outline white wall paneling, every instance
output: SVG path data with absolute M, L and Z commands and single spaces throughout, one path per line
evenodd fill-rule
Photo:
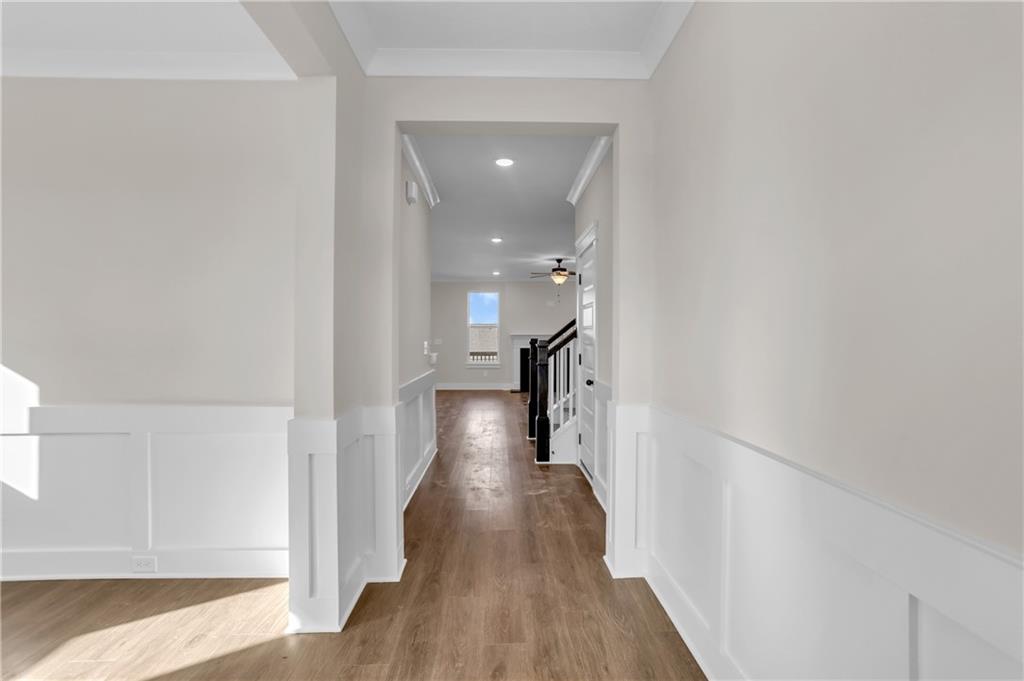
M 617 577 L 641 569 L 709 678 L 1020 678 L 1022 670 L 1021 560 L 978 544 L 744 443 L 694 425 L 661 409 L 617 408 L 609 513 L 609 563 Z
M 399 435 L 398 444 L 401 463 L 403 508 L 407 506 L 437 451 L 435 396 L 435 384 L 436 372 L 431 370 L 401 387 L 399 393 Z
M 286 576 L 288 551 L 286 427 L 291 413 L 290 407 L 194 406 L 55 406 L 29 408 L 27 433 L 3 436 L 3 579 L 33 579 L 121 577 L 207 577 Z M 133 555 L 156 557 L 156 572 L 133 572 Z
M 345 586 L 339 578 L 339 514 L 338 475 L 339 465 L 337 453 L 350 430 L 342 427 L 342 420 L 304 418 L 291 420 L 288 425 L 288 464 L 289 580 L 289 632 L 307 632 L 340 631 L 341 621 L 339 616 L 340 592 Z M 355 590 L 357 598 L 362 589 L 360 584 Z M 357 582 L 363 579 L 361 575 L 352 575 Z M 358 433 L 360 424 L 357 417 L 355 428 Z
M 367 583 L 399 581 L 405 563 L 401 492 L 396 442 L 396 407 L 369 408 L 355 407 L 335 420 L 295 419 L 289 425 L 289 469 L 291 554 L 290 599 L 290 630 L 294 632 L 340 631 Z
M 606 551 L 605 560 L 614 578 L 641 577 L 647 573 L 646 526 L 646 485 L 645 478 L 650 446 L 649 424 L 650 408 L 646 405 L 626 405 L 608 402 L 608 435 L 611 445 L 609 449 L 606 508 L 607 512 Z
M 368 525 L 374 529 L 373 551 L 367 564 L 367 580 L 375 582 L 396 582 L 400 580 L 405 565 L 404 550 L 404 535 L 403 500 L 400 463 L 398 459 L 397 427 L 399 416 L 399 405 L 363 408 L 363 436 L 372 440 L 372 454 L 373 522 Z

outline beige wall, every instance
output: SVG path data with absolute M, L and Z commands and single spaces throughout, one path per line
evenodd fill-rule
M 651 82 L 656 116 L 656 310 L 653 333 L 663 358 L 652 378 L 655 403 L 987 542 L 1021 550 L 1021 10 L 1020 5 L 844 3 L 786 5 L 697 3 Z
M 613 279 L 613 235 L 614 231 L 613 214 L 613 168 L 614 162 L 612 149 L 604 158 L 575 207 L 575 231 L 577 239 L 597 222 L 597 261 L 598 282 L 596 307 L 597 327 L 598 363 L 596 369 L 597 381 L 611 385 L 612 377 Z
M 6 365 L 40 386 L 42 403 L 199 403 L 290 404 L 293 396 L 293 233 L 296 220 L 296 163 L 292 143 L 295 84 L 149 81 L 4 79 L 3 107 L 3 358 Z
M 432 333 L 433 349 L 438 353 L 437 382 L 443 384 L 457 383 L 508 384 L 518 382 L 513 370 L 511 334 L 537 334 L 541 336 L 550 336 L 575 316 L 576 288 L 570 281 L 557 288 L 549 281 L 537 282 L 478 282 L 434 282 L 431 287 Z M 500 368 L 467 367 L 467 296 L 470 291 L 498 292 L 500 296 L 500 339 L 499 348 Z
M 399 278 L 399 379 L 402 385 L 430 370 L 428 358 L 423 351 L 424 342 L 431 341 L 431 254 L 429 228 L 430 210 L 424 195 L 421 190 L 418 201 L 410 205 L 401 197 L 398 208 Z M 404 181 L 415 181 L 407 164 L 402 160 L 402 196 L 404 198 Z
M 330 419 L 334 414 L 334 294 L 335 227 L 334 219 L 336 91 L 334 78 L 304 78 L 295 84 L 297 92 L 293 108 L 295 152 L 301 161 L 296 168 L 298 190 L 296 200 L 294 287 L 295 292 L 294 329 L 294 407 L 296 417 Z

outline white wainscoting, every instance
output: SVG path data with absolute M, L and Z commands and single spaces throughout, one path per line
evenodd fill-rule
M 399 391 L 398 428 L 399 437 L 398 441 L 403 489 L 403 508 L 407 506 L 437 452 L 435 394 L 436 371 L 431 370 L 402 386 Z
M 286 430 L 291 407 L 203 406 L 33 406 L 28 411 L 27 434 L 5 434 L 2 438 L 3 579 L 194 577 L 286 577 L 288 557 Z M 156 557 L 156 572 L 133 571 L 134 556 Z
M 355 407 L 335 420 L 296 419 L 289 423 L 289 529 L 291 538 L 289 600 L 289 631 L 303 633 L 341 631 L 367 582 L 399 582 L 405 564 L 402 501 L 396 442 L 397 407 Z
M 401 428 L 411 428 L 406 412 L 417 404 L 418 426 L 416 433 L 434 443 L 433 371 L 402 388 L 408 401 L 393 406 L 353 408 L 336 420 L 296 419 L 289 424 L 291 570 L 289 590 L 290 632 L 317 632 L 340 631 L 368 582 L 399 582 L 405 565 L 403 507 L 426 469 L 436 447 L 422 446 L 427 460 L 414 464 L 413 487 L 408 489 L 409 474 L 404 471 L 404 456 L 400 456 Z M 429 419 L 421 412 L 429 410 Z
M 683 418 L 655 408 L 641 415 L 642 407 L 630 407 L 617 414 L 613 466 L 622 466 L 610 492 L 609 567 L 641 570 L 709 678 L 841 679 L 1020 678 L 1022 673 L 1022 567 L 1020 559 L 983 546 L 744 443 L 694 425 Z

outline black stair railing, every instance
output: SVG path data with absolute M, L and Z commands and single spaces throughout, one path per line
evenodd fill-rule
M 557 382 L 561 376 L 560 369 L 568 369 L 558 366 L 558 351 L 577 336 L 576 320 L 573 319 L 547 339 L 530 339 L 530 387 L 528 407 L 528 437 L 535 440 L 535 461 L 539 463 L 550 462 L 549 377 L 549 372 L 555 372 L 550 376 Z

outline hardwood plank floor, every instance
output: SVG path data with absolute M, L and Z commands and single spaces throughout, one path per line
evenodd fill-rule
M 287 582 L 280 580 L 112 580 L 8 583 L 2 586 L 2 662 L 4 679 L 375 680 L 546 679 L 565 680 L 704 679 L 701 672 L 644 580 L 611 580 L 603 562 L 605 517 L 582 474 L 572 466 L 536 466 L 532 461 L 532 445 L 525 440 L 526 412 L 522 395 L 498 392 L 438 392 L 439 454 L 405 513 L 407 566 L 400 584 L 369 584 L 341 634 L 281 636 L 287 620 Z

